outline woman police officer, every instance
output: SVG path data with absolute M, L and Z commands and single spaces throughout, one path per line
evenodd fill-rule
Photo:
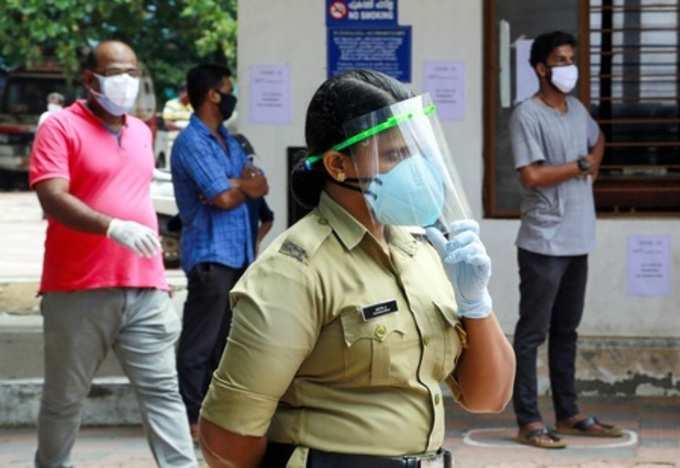
M 293 170 L 292 187 L 297 200 L 314 210 L 273 242 L 232 290 L 233 322 L 227 346 L 203 404 L 200 427 L 201 442 L 207 463 L 213 467 L 386 467 L 451 466 L 449 453 L 443 450 L 444 412 L 440 384 L 446 380 L 458 402 L 470 412 L 501 412 L 510 398 L 515 365 L 513 353 L 494 316 L 486 286 L 490 276 L 490 261 L 478 236 L 478 224 L 465 218 L 464 200 L 436 121 L 436 111 L 427 96 L 414 96 L 402 84 L 376 71 L 354 70 L 330 78 L 316 92 L 309 105 L 306 122 L 306 139 L 310 155 Z M 434 248 L 412 228 L 421 225 Z M 448 230 L 449 241 L 435 226 Z

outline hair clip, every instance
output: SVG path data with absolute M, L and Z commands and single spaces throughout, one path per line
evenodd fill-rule
M 322 157 L 320 156 L 310 156 L 308 157 L 307 157 L 304 163 L 305 169 L 308 171 L 312 171 L 312 165 L 318 161 L 322 159 Z

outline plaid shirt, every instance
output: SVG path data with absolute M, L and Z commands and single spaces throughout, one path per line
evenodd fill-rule
M 218 263 L 234 268 L 239 268 L 253 262 L 253 248 L 246 202 L 231 210 L 225 210 L 203 203 L 201 197 L 211 199 L 230 188 L 229 178 L 239 178 L 246 159 L 245 153 L 235 138 L 230 135 L 224 127 L 220 126 L 219 131 L 227 145 L 226 152 L 207 126 L 194 113 L 189 124 L 179 135 L 173 145 L 171 159 L 173 187 L 183 226 L 181 241 L 181 262 L 183 270 L 188 274 L 196 264 L 207 262 Z

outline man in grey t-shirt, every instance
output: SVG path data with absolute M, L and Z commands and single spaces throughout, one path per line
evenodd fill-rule
M 596 123 L 578 100 L 568 94 L 575 86 L 579 72 L 574 63 L 575 38 L 567 33 L 553 32 L 537 37 L 532 46 L 530 61 L 540 81 L 540 90 L 536 95 L 520 104 L 513 113 L 510 128 L 515 165 L 523 186 L 521 205 L 522 220 L 517 239 L 520 279 L 520 314 L 515 333 L 514 347 L 517 358 L 517 371 L 513 401 L 519 429 L 518 442 L 545 448 L 561 448 L 566 445 L 555 433 L 546 429 L 537 404 L 536 353 L 549 333 L 549 366 L 553 400 L 558 433 L 600 436 L 620 436 L 620 430 L 579 413 L 574 379 L 577 330 L 582 315 L 587 277 L 587 256 L 595 245 L 595 215 L 592 184 L 597 175 L 604 151 L 604 139 Z

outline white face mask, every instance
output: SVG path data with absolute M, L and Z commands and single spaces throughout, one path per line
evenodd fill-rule
M 54 112 L 58 111 L 62 109 L 62 106 L 58 104 L 54 103 L 48 103 L 47 106 L 47 110 L 50 112 Z
M 578 68 L 574 65 L 569 65 L 565 66 L 555 66 L 551 67 L 551 81 L 554 86 L 563 93 L 566 94 L 570 93 L 574 88 L 578 80 Z
M 134 106 L 139 90 L 139 78 L 132 77 L 131 75 L 126 73 L 107 77 L 95 74 L 99 81 L 101 93 L 92 90 L 93 93 L 100 105 L 108 112 L 113 115 L 118 116 L 122 115 L 130 111 Z

